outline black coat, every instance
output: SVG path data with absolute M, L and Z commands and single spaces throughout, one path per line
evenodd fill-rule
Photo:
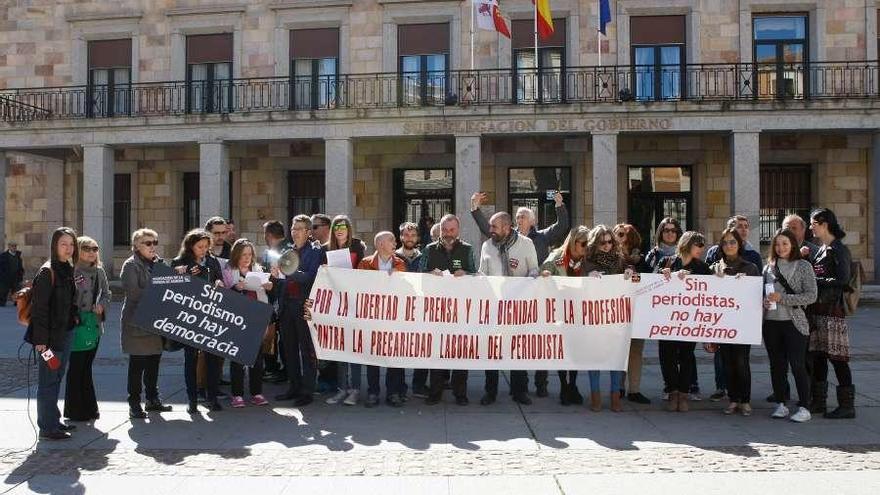
M 76 288 L 74 282 L 74 269 L 70 264 L 54 261 L 51 264 L 51 273 L 48 262 L 42 266 L 33 280 L 31 318 L 29 330 L 31 343 L 35 345 L 46 345 L 50 348 L 56 347 L 67 338 L 66 333 L 72 330 L 76 323 L 78 313 L 75 303 Z
M 14 255 L 7 250 L 0 254 L 0 285 L 4 285 L 8 287 L 17 288 L 22 281 L 24 272 L 23 268 L 23 264 L 20 251 L 16 251 Z

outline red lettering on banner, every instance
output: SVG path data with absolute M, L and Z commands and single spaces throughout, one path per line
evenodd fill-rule
M 415 321 L 415 306 L 416 296 L 406 296 L 405 307 L 405 321 Z
M 563 304 L 564 324 L 575 324 L 574 310 L 574 306 L 573 301 L 569 300 L 563 300 Z
M 556 322 L 556 299 L 552 298 L 546 298 L 545 301 L 545 313 L 546 322 L 551 324 Z
M 313 311 L 319 314 L 325 314 L 329 311 L 332 300 L 333 291 L 329 289 L 322 289 L 318 288 L 316 292 L 316 295 L 313 306 Z
M 480 359 L 479 352 L 479 336 L 470 334 L 440 334 L 440 353 L 439 357 L 442 359 L 469 359 L 476 360 Z
M 352 333 L 352 352 L 359 353 L 363 353 L 363 331 L 360 329 L 355 329 Z
M 630 323 L 632 320 L 632 309 L 631 298 L 627 297 L 620 297 L 620 298 L 596 300 L 586 300 L 582 301 L 582 324 L 591 326 Z
M 393 321 L 398 319 L 398 308 L 399 300 L 397 296 L 382 294 L 358 293 L 356 296 L 356 312 L 355 317 L 360 319 Z
M 518 360 L 554 360 L 563 359 L 564 354 L 562 345 L 563 339 L 562 334 L 520 334 L 512 336 L 510 348 L 511 359 Z
M 499 300 L 498 303 L 497 326 L 533 324 L 538 322 L 538 303 L 535 298 L 530 300 Z
M 492 360 L 503 360 L 503 343 L 501 335 L 488 335 L 488 352 L 487 359 Z
M 403 332 L 393 331 L 373 330 L 370 335 L 371 347 L 371 354 L 376 356 L 389 357 L 422 358 L 432 358 L 432 352 L 433 334 L 430 332 Z
M 479 306 L 478 310 L 479 320 L 478 320 L 480 325 L 485 325 L 490 323 L 490 304 L 489 300 L 483 299 L 479 299 Z
M 344 328 L 330 325 L 318 324 L 316 327 L 316 334 L 317 332 L 319 346 L 325 349 L 340 351 L 345 351 L 345 335 Z
M 456 298 L 438 296 L 436 297 L 428 297 L 424 297 L 423 321 L 430 323 L 447 323 L 458 324 L 458 302 Z

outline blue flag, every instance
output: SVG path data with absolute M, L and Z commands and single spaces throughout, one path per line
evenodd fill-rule
M 600 15 L 599 22 L 599 30 L 602 34 L 607 36 L 606 26 L 611 20 L 611 10 L 609 0 L 599 0 Z

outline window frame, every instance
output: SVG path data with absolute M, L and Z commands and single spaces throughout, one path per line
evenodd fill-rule
M 523 53 L 534 52 L 534 48 L 512 48 L 512 99 L 514 104 L 543 103 L 563 103 L 567 102 L 566 81 L 566 58 L 567 54 L 566 45 L 560 46 L 538 46 L 538 52 L 537 69 L 527 69 L 534 70 L 537 81 L 537 99 L 520 99 L 519 94 L 520 86 L 518 60 L 518 54 Z M 559 79 L 557 84 L 559 92 L 556 98 L 545 98 L 544 88 L 545 84 L 545 77 L 556 75 Z M 561 65 L 558 69 L 544 66 L 545 53 L 559 50 Z M 558 74 L 549 73 L 558 70 Z
M 660 44 L 631 44 L 631 83 L 633 98 L 637 101 L 678 101 L 685 100 L 687 96 L 687 59 L 686 43 L 664 43 Z M 679 71 L 678 88 L 678 97 L 663 97 L 663 78 L 664 68 L 671 67 L 675 64 L 662 64 L 662 48 L 679 48 L 679 62 L 677 66 Z M 652 96 L 648 98 L 639 96 L 638 76 L 640 67 L 651 67 L 649 72 L 652 78 Z M 652 65 L 636 65 L 636 53 L 638 49 L 652 48 L 654 52 L 654 61 Z
M 759 65 L 757 53 L 759 46 L 775 46 L 776 65 L 775 72 L 776 78 L 774 92 L 772 96 L 776 99 L 809 99 L 810 95 L 810 19 L 809 12 L 780 12 L 776 13 L 767 13 L 753 14 L 751 24 L 752 58 L 753 62 L 752 73 L 752 90 L 754 99 L 760 99 L 762 95 L 759 74 L 764 71 L 759 70 Z M 756 20 L 773 17 L 802 17 L 804 24 L 804 39 L 794 38 L 788 39 L 756 40 Z M 803 82 L 802 93 L 799 98 L 796 93 L 790 96 L 786 96 L 784 72 L 787 64 L 784 60 L 784 49 L 785 45 L 801 45 L 803 50 L 803 58 L 801 74 Z
M 567 171 L 568 175 L 569 189 L 560 191 L 563 195 L 564 203 L 569 206 L 567 209 L 569 225 L 573 225 L 572 220 L 573 209 L 571 205 L 575 204 L 574 166 L 566 165 L 560 165 L 562 166 L 540 167 L 516 166 L 507 168 L 507 198 L 508 210 L 511 215 L 515 215 L 516 211 L 514 204 L 514 199 L 534 199 L 538 201 L 538 204 L 545 203 L 554 203 L 546 198 L 546 190 L 529 193 L 524 193 L 512 192 L 511 183 L 512 174 L 514 170 L 537 170 L 546 169 Z M 537 228 L 544 228 L 548 225 L 541 226 L 540 210 L 536 215 L 538 223 Z
M 430 75 L 427 66 L 428 57 L 435 56 L 444 56 L 444 68 L 442 78 L 442 99 L 440 104 L 445 104 L 449 93 L 450 67 L 450 53 L 448 52 L 429 53 L 402 55 L 398 55 L 398 81 L 397 85 L 398 89 L 398 106 L 434 106 L 438 104 L 435 95 L 429 95 L 428 91 L 430 78 L 437 77 L 433 75 Z M 404 98 L 406 87 L 405 82 L 410 76 L 411 72 L 404 72 L 404 58 L 418 57 L 419 61 L 418 83 L 419 91 L 419 99 L 418 103 L 410 102 Z M 433 73 L 437 71 L 429 71 Z
M 233 73 L 233 61 L 223 62 L 187 63 L 186 68 L 186 114 L 197 113 L 205 114 L 214 113 L 233 113 L 234 102 L 233 97 L 234 80 Z M 203 85 L 202 99 L 203 105 L 201 109 L 196 112 L 193 111 L 193 98 L 192 94 L 195 83 Z M 197 81 L 193 81 L 192 76 L 193 68 L 197 65 L 206 65 L 206 79 Z M 216 70 L 216 66 L 222 64 L 229 64 L 229 77 L 225 79 L 217 79 L 215 75 Z M 225 89 L 227 93 L 227 104 L 225 110 L 223 107 L 223 99 L 221 95 L 217 101 L 219 109 L 214 109 L 215 101 L 215 92 L 219 86 L 221 91 Z M 226 87 L 222 89 L 222 81 L 228 81 Z
M 309 58 L 297 58 L 291 57 L 289 70 L 290 78 L 290 93 L 289 110 L 306 110 L 331 109 L 339 107 L 339 55 L 335 57 Z M 296 65 L 297 61 L 311 61 L 311 74 L 307 77 L 310 85 L 309 97 L 310 101 L 308 106 L 301 106 L 298 102 L 298 86 L 303 83 L 306 76 L 297 76 L 296 71 Z M 334 70 L 333 75 L 320 75 L 319 70 L 323 60 L 334 60 Z M 326 82 L 328 94 L 325 102 L 321 101 L 322 79 L 330 79 Z

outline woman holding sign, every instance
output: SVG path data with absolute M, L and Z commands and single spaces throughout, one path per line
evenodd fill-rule
M 604 275 L 611 275 L 622 274 L 626 269 L 626 262 L 612 230 L 608 227 L 600 224 L 593 228 L 589 233 L 588 241 L 583 269 L 588 276 L 600 278 Z M 615 412 L 622 412 L 620 391 L 624 372 L 611 370 L 610 374 L 611 386 L 611 410 Z M 598 412 L 601 408 L 601 400 L 599 379 L 600 375 L 598 370 L 590 370 L 588 373 L 590 382 L 591 394 L 591 410 Z
M 79 312 L 79 324 L 75 327 L 65 390 L 64 416 L 75 421 L 87 421 L 98 419 L 99 415 L 93 380 L 92 367 L 101 334 L 105 311 L 110 302 L 110 293 L 108 279 L 100 260 L 98 244 L 92 238 L 83 236 L 77 239 L 79 258 L 76 265 L 74 278 L 77 289 L 75 299 Z
M 661 368 L 669 390 L 669 401 L 666 409 L 671 412 L 677 411 L 686 413 L 689 409 L 688 400 L 688 392 L 695 378 L 693 373 L 696 368 L 694 351 L 695 347 L 695 342 L 660 340 L 659 349 Z M 681 237 L 677 246 L 677 254 L 662 259 L 658 265 L 658 271 L 668 279 L 674 271 L 680 279 L 684 279 L 687 275 L 708 275 L 712 273 L 707 264 L 702 260 L 703 252 L 705 248 L 705 239 L 701 233 L 693 231 L 687 231 Z
M 824 413 L 825 418 L 838 419 L 855 418 L 854 401 L 855 390 L 849 365 L 849 340 L 843 298 L 846 291 L 851 290 L 849 283 L 851 275 L 851 253 L 841 240 L 846 234 L 838 224 L 835 214 L 827 208 L 821 208 L 812 212 L 810 218 L 810 228 L 821 245 L 812 263 L 818 286 L 817 302 L 807 308 L 810 325 L 810 338 L 809 349 L 812 359 L 812 413 Z M 838 383 L 837 392 L 838 408 L 826 414 L 828 360 L 831 361 Z
M 591 230 L 584 226 L 578 226 L 569 233 L 562 246 L 551 253 L 541 267 L 541 272 L 543 277 L 556 276 L 571 276 L 575 277 L 586 276 L 587 272 L 583 269 Z M 560 401 L 562 405 L 582 405 L 584 400 L 577 387 L 576 381 L 578 372 L 574 370 L 569 371 L 558 371 L 561 386 L 560 391 Z
M 224 286 L 242 294 L 251 299 L 268 304 L 268 296 L 266 291 L 272 289 L 273 284 L 268 278 L 268 274 L 263 278 L 261 266 L 255 263 L 255 250 L 253 244 L 244 237 L 234 242 L 231 251 L 230 258 L 222 272 Z M 259 356 L 254 367 L 248 367 L 249 389 L 252 396 L 251 403 L 256 406 L 268 405 L 268 402 L 262 394 L 263 359 Z M 245 366 L 234 361 L 230 361 L 230 366 L 232 401 L 230 405 L 234 408 L 246 407 L 243 397 Z
M 158 385 L 159 366 L 163 347 L 162 337 L 154 333 L 143 330 L 132 323 L 143 293 L 150 283 L 154 266 L 164 261 L 156 255 L 159 240 L 156 232 L 150 229 L 142 228 L 133 232 L 131 244 L 132 254 L 123 264 L 120 274 L 124 296 L 121 320 L 121 344 L 123 353 L 129 355 L 128 377 L 127 386 L 130 419 L 142 419 L 146 417 L 145 411 L 168 412 L 173 408 L 162 404 L 159 398 Z M 142 388 L 146 399 L 146 408 L 142 408 L 141 399 Z
M 642 238 L 633 224 L 619 224 L 614 227 L 614 234 L 617 239 L 627 267 L 631 271 L 640 273 L 652 272 L 641 253 Z M 640 393 L 640 383 L 641 379 L 644 344 L 644 339 L 631 339 L 627 371 L 621 384 L 621 397 L 626 391 L 626 397 L 629 401 L 641 404 L 650 404 L 650 399 Z
M 182 242 L 178 256 L 172 260 L 171 267 L 181 274 L 186 274 L 203 279 L 214 286 L 222 286 L 222 270 L 218 261 L 209 251 L 212 239 L 211 234 L 202 229 L 194 229 L 187 233 Z M 219 392 L 219 384 L 222 372 L 222 358 L 209 353 L 203 353 L 207 369 L 206 387 L 207 401 L 207 407 L 213 411 L 221 411 L 222 407 L 217 399 Z M 197 413 L 198 396 L 196 372 L 199 351 L 194 347 L 184 345 L 185 371 L 185 380 L 188 399 L 188 413 L 193 414 Z
M 779 229 L 773 237 L 768 263 L 764 267 L 763 273 L 766 290 L 763 338 L 770 361 L 774 400 L 778 404 L 771 418 L 787 418 L 789 413 L 784 400 L 788 386 L 786 369 L 790 367 L 795 380 L 798 396 L 798 410 L 788 418 L 795 422 L 805 422 L 812 418 L 808 408 L 811 400 L 808 374 L 806 366 L 806 357 L 809 340 L 809 324 L 803 308 L 815 302 L 817 295 L 817 287 L 812 265 L 802 258 L 798 242 L 792 231 Z
M 750 345 L 740 344 L 722 344 L 717 346 L 717 351 L 721 353 L 728 389 L 729 405 L 722 412 L 729 415 L 739 410 L 743 416 L 751 416 L 752 409 L 750 405 L 751 384 L 750 357 Z M 727 228 L 722 233 L 718 244 L 719 250 L 723 253 L 722 258 L 710 267 L 713 273 L 720 277 L 729 276 L 734 276 L 738 279 L 744 276 L 760 276 L 760 271 L 756 265 L 744 259 L 745 243 L 736 228 Z M 709 345 L 706 350 L 715 351 L 714 345 Z
M 351 268 L 357 268 L 359 263 L 365 256 L 365 246 L 360 239 L 353 237 L 353 226 L 348 216 L 344 215 L 337 215 L 331 222 L 331 236 L 327 244 L 323 245 L 324 251 L 333 251 L 341 249 L 347 249 L 351 260 Z M 335 404 L 342 402 L 346 405 L 357 405 L 361 386 L 361 364 L 339 362 L 337 372 L 338 392 L 325 400 L 327 404 Z

